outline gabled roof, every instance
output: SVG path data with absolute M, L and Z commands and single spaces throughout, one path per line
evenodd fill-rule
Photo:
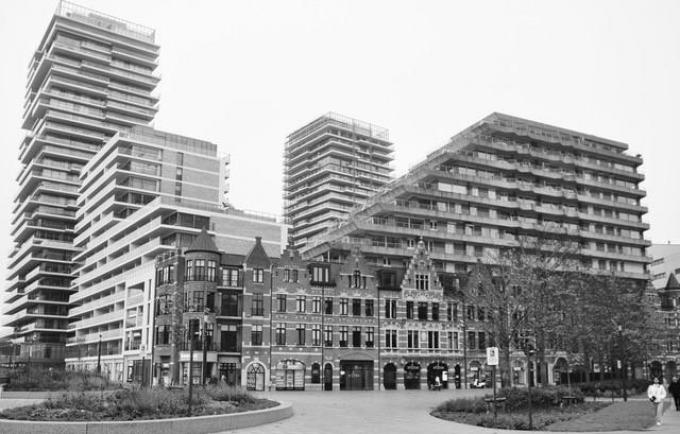
M 196 252 L 206 252 L 219 253 L 219 250 L 216 245 L 211 236 L 207 232 L 206 228 L 204 227 L 201 232 L 198 236 L 186 250 L 185 253 Z
M 276 265 L 281 267 L 298 268 L 305 268 L 306 264 L 302 259 L 298 250 L 293 248 L 289 244 L 283 252 L 279 260 Z
M 255 244 L 251 250 L 246 255 L 244 263 L 250 267 L 265 268 L 269 268 L 271 265 L 271 260 L 268 256 L 261 242 L 262 237 L 258 236 L 254 238 L 256 239 Z
M 664 289 L 667 291 L 672 290 L 680 290 L 680 284 L 675 276 L 675 274 L 671 272 L 666 285 Z

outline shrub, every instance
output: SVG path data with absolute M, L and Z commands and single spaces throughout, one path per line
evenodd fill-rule
M 571 396 L 575 397 L 577 402 L 584 402 L 584 395 L 580 389 L 576 388 L 571 388 L 550 386 L 548 387 L 532 388 L 531 395 L 531 402 L 533 407 L 538 408 L 548 408 L 560 403 L 563 397 L 567 396 Z M 514 388 L 504 388 L 500 390 L 497 396 L 506 398 L 505 407 L 508 411 L 522 410 L 528 407 L 528 388 Z M 485 398 L 491 398 L 493 395 L 486 395 Z
M 73 371 L 51 370 L 34 367 L 30 369 L 16 370 L 10 373 L 9 380 L 10 381 L 5 390 L 40 391 L 66 390 L 75 391 L 109 389 L 120 387 L 120 385 L 112 382 L 107 378 L 88 371 Z
M 526 416 L 522 415 L 518 415 L 498 414 L 495 425 L 493 415 L 490 414 L 481 416 L 477 423 L 478 426 L 503 429 L 516 430 L 529 430 L 528 420 Z
M 207 387 L 206 390 L 207 395 L 212 399 L 216 401 L 226 401 L 240 404 L 249 403 L 254 403 L 256 399 L 248 392 L 242 388 L 238 387 L 222 384 L 220 385 L 215 385 Z
M 584 393 L 589 396 L 597 396 L 610 395 L 613 391 L 615 396 L 621 396 L 622 392 L 622 384 L 621 380 L 605 380 L 603 381 L 579 384 L 579 386 Z M 629 394 L 637 394 L 644 393 L 651 382 L 645 379 L 630 379 L 625 383 Z
M 447 401 L 439 405 L 435 410 L 438 412 L 458 412 L 479 414 L 487 411 L 487 406 L 483 399 L 475 398 L 463 398 L 461 399 L 456 399 Z

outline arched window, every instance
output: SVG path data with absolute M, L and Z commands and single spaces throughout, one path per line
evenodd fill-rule
M 321 380 L 320 364 L 318 363 L 313 363 L 311 366 L 311 383 L 314 384 L 320 384 Z

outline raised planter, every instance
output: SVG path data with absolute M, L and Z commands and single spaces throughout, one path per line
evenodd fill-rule
M 133 421 L 105 421 L 79 422 L 27 421 L 0 419 L 0 433 L 32 434 L 38 432 L 47 432 L 57 434 L 126 434 L 133 433 L 156 434 L 186 433 L 207 434 L 261 425 L 285 419 L 291 417 L 294 413 L 291 403 L 281 403 L 277 406 L 267 409 L 221 415 L 202 416 L 187 418 L 161 419 Z

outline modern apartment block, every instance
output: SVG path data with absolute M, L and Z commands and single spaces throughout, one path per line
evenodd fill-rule
M 389 140 L 388 130 L 368 123 L 329 112 L 290 134 L 285 145 L 284 160 L 284 213 L 290 229 L 289 234 L 296 248 L 304 247 L 311 240 L 343 222 L 351 210 L 365 202 L 367 198 L 380 189 L 392 179 L 393 144 Z
M 151 346 L 149 332 L 153 296 L 154 262 L 156 256 L 190 245 L 201 228 L 216 233 L 223 244 L 237 251 L 246 243 L 243 237 L 252 226 L 259 233 L 265 233 L 273 254 L 278 251 L 281 230 L 274 219 L 264 219 L 233 210 L 224 210 L 221 205 L 225 159 L 217 158 L 217 144 L 158 131 L 148 127 L 135 127 L 129 131 L 115 134 L 83 168 L 81 176 L 82 183 L 78 204 L 75 244 L 73 292 L 70 298 L 69 325 L 70 336 L 67 344 L 66 364 L 69 369 L 94 369 L 97 362 L 112 379 L 125 380 L 131 366 L 148 357 L 146 352 Z
M 420 238 L 425 242 L 436 269 L 454 273 L 466 273 L 477 260 L 493 261 L 504 248 L 517 246 L 520 240 L 547 235 L 578 243 L 582 265 L 596 274 L 617 276 L 644 285 L 649 278 L 648 264 L 652 261 L 645 253 L 650 242 L 644 239 L 644 232 L 650 226 L 641 220 L 648 209 L 639 203 L 646 193 L 638 187 L 644 176 L 637 171 L 643 159 L 626 154 L 626 144 L 506 115 L 495 113 L 452 138 L 448 144 L 431 154 L 408 173 L 391 184 L 389 189 L 373 196 L 362 208 L 351 213 L 347 223 L 303 251 L 306 257 L 342 258 L 357 244 L 371 263 L 388 266 L 400 266 L 411 254 Z
M 31 358 L 33 364 L 63 365 L 64 345 L 68 328 L 68 299 L 75 289 L 72 283 L 74 257 L 81 253 L 81 248 L 74 246 L 81 172 L 108 139 L 117 133 L 129 131 L 132 126 L 149 124 L 156 114 L 158 99 L 153 93 L 160 79 L 153 73 L 157 66 L 159 47 L 155 43 L 153 30 L 90 10 L 61 0 L 29 66 L 22 128 L 28 132 L 21 144 L 19 157 L 23 167 L 17 179 L 19 187 L 15 200 L 12 234 L 16 245 L 9 258 L 9 280 L 3 313 L 7 315 L 5 326 L 13 328 L 12 339 L 17 345 L 17 360 Z

